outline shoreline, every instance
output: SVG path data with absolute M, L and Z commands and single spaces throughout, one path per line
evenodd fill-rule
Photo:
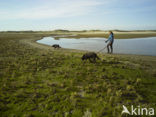
M 149 56 L 156 57 L 156 55 L 151 55 L 137 54 L 133 54 L 119 53 L 113 53 L 113 55 L 127 55 L 131 56 L 129 55 L 138 56 Z M 36 43 L 40 45 L 44 45 L 50 47 L 52 47 L 50 45 L 37 42 L 38 40 L 42 40 L 43 38 L 50 37 L 54 39 L 55 39 L 55 36 L 47 36 L 43 37 L 40 39 L 33 41 Z M 85 50 L 77 49 L 63 48 L 61 48 L 67 50 L 71 51 L 69 50 L 74 51 L 75 50 L 76 51 L 89 52 L 93 52 L 97 53 L 98 51 L 97 52 L 95 51 Z M 68 37 L 63 36 L 65 37 L 61 37 L 62 39 L 66 39 Z M 102 54 L 108 54 L 105 52 L 106 53 L 102 52 L 99 52 Z M 134 39 L 138 39 L 140 38 L 136 38 Z M 151 37 L 146 37 L 149 38 Z M 117 40 L 119 39 L 114 39 Z M 70 39 L 70 38 L 69 37 L 69 39 Z M 75 37 L 75 39 L 76 39 L 76 38 Z M 81 38 L 80 37 L 80 39 L 81 39 Z
M 38 43 L 35 41 L 39 40 L 45 36 L 39 38 L 25 39 L 20 40 L 21 42 L 29 45 L 35 48 L 37 48 L 44 51 L 44 50 L 49 51 L 55 51 L 63 53 L 66 52 L 66 54 L 69 53 L 67 54 L 74 53 L 79 53 L 83 54 L 89 51 L 82 50 L 70 49 L 62 48 L 58 50 L 53 49 L 51 46 L 44 44 Z M 132 60 L 135 59 L 135 61 L 141 60 L 144 61 L 149 62 L 152 66 L 153 61 L 155 63 L 154 66 L 156 65 L 156 56 L 143 55 L 127 54 L 118 54 L 114 53 L 116 54 L 99 53 L 100 56 L 107 56 L 116 57 L 121 58 L 119 57 Z
M 29 41 L 26 43 L 28 43 L 33 46 L 36 47 L 41 48 L 39 49 L 43 49 L 56 50 L 54 49 L 49 45 L 38 43 L 37 41 L 44 38 L 43 36 L 42 38 L 38 39 L 40 38 L 28 40 L 26 39 L 22 39 L 25 41 Z M 115 53 L 112 54 L 102 53 L 99 54 L 111 55 L 115 55 L 128 56 L 134 56 L 149 57 L 156 57 L 156 56 L 148 55 L 144 55 L 130 54 Z M 83 52 L 81 53 L 86 52 L 88 51 L 86 50 L 82 50 L 72 49 L 62 48 L 59 50 L 63 50 L 71 52 Z
M 156 56 L 142 55 L 126 54 L 112 54 L 102 53 L 98 53 L 99 56 L 103 58 L 104 57 L 113 57 L 119 59 L 124 59 L 125 61 L 129 61 L 139 64 L 144 64 L 146 66 L 150 66 L 151 68 L 149 68 L 153 71 L 156 71 Z M 87 52 L 89 52 L 84 50 L 68 49 L 62 48 L 58 50 L 53 49 L 51 46 L 45 44 L 37 43 L 36 41 L 41 39 L 46 36 L 41 36 L 43 37 L 28 39 L 22 39 L 21 42 L 29 45 L 35 48 L 39 49 L 44 52 L 48 53 L 51 52 L 55 52 L 66 55 L 77 54 L 79 55 L 77 56 L 79 56 Z M 151 69 L 152 67 L 154 69 Z

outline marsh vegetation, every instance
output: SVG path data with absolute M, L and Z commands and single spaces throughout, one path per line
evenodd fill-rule
M 97 54 L 102 59 L 95 62 L 97 63 L 82 62 L 81 58 L 84 53 L 83 51 L 73 51 L 62 49 L 54 49 L 51 47 L 47 47 L 35 43 L 36 40 L 40 39 L 44 36 L 50 36 L 55 34 L 47 33 L 9 33 L 0 33 L 0 115 L 3 117 L 72 117 L 120 117 L 123 104 L 127 106 L 134 105 L 141 105 L 145 107 L 156 107 L 156 61 L 155 57 L 124 55 L 117 55 Z

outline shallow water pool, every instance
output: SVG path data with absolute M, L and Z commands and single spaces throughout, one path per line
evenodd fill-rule
M 113 47 L 114 45 L 114 53 L 127 54 L 147 55 L 149 55 L 156 56 L 156 37 L 150 37 L 148 38 L 143 38 L 125 39 L 115 39 L 114 42 Z M 48 45 L 59 44 L 62 48 L 75 49 L 82 50 L 93 51 L 98 52 L 98 51 L 106 46 L 105 40 L 107 39 L 105 38 L 83 38 L 77 39 L 73 38 L 71 39 L 65 38 L 61 38 L 58 40 L 57 40 L 52 37 L 44 37 L 43 39 L 36 41 L 39 43 Z M 107 49 L 106 49 L 101 52 L 107 53 Z

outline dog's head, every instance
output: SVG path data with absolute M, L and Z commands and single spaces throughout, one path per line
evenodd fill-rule
M 86 60 L 84 59 L 86 58 L 84 54 L 81 58 L 81 60 Z

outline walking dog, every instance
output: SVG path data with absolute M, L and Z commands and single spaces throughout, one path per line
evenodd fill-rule
M 84 60 L 89 60 L 91 62 L 96 62 L 96 59 L 100 59 L 95 52 L 87 52 L 89 53 L 85 53 L 82 57 L 81 59 Z

